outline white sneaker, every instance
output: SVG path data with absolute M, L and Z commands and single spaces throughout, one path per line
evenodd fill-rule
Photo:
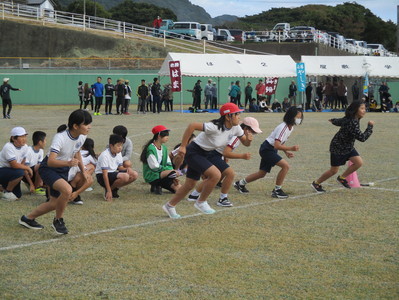
M 88 192 L 93 191 L 93 188 L 91 187 L 89 187 L 84 191 Z
M 212 214 L 216 212 L 215 210 L 210 207 L 207 201 L 202 202 L 198 202 L 198 200 L 194 205 L 194 207 L 201 211 L 202 213 L 207 214 Z
M 3 191 L 2 198 L 3 200 L 8 201 L 14 201 L 18 199 L 18 198 L 15 194 L 11 192 Z
M 178 219 L 182 217 L 180 215 L 176 213 L 176 211 L 175 207 L 171 206 L 167 203 L 168 204 L 163 205 L 163 210 L 167 213 L 169 217 L 173 219 Z

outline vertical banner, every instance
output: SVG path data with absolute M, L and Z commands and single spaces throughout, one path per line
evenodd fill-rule
M 278 82 L 278 77 L 268 77 L 266 78 L 265 79 L 265 86 L 266 84 L 265 93 L 267 95 L 271 95 L 275 94 L 277 88 Z
M 303 63 L 297 63 L 296 66 L 297 77 L 297 81 L 298 91 L 303 92 L 305 91 L 306 87 L 306 81 L 305 64 Z
M 368 96 L 368 90 L 369 82 L 368 73 L 366 73 L 364 80 L 363 91 L 363 95 Z
M 169 64 L 170 73 L 172 89 L 173 92 L 181 92 L 182 88 L 181 87 L 182 82 L 180 66 L 180 61 L 170 61 Z

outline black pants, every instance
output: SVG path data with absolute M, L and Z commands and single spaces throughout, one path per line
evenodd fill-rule
M 124 99 L 124 96 L 117 96 L 116 101 L 116 110 L 117 114 L 120 114 L 122 111 L 122 107 Z
M 84 109 L 86 109 L 90 101 L 91 105 L 91 110 L 93 110 L 93 101 L 92 97 L 85 99 L 85 102 Z
M 12 103 L 11 99 L 2 99 L 3 111 L 3 117 L 6 118 L 8 114 L 9 116 L 12 109 Z M 8 110 L 6 114 L 7 107 L 8 105 Z
M 79 96 L 80 104 L 80 109 L 84 108 L 83 107 L 84 102 L 83 97 L 84 96 Z
M 156 112 L 160 113 L 161 109 L 161 100 L 160 96 L 155 96 L 154 94 L 153 99 L 153 113 L 157 113 Z
M 195 95 L 194 101 L 193 105 L 195 109 L 201 109 L 201 95 Z
M 245 104 L 244 108 L 246 108 L 247 104 L 250 103 L 251 103 L 252 97 L 252 95 L 245 95 Z
M 151 96 L 149 96 L 146 100 L 146 105 L 147 111 L 150 111 L 148 112 L 152 111 L 152 107 L 153 101 Z
M 211 104 L 211 109 L 217 109 L 217 97 L 212 97 Z
M 142 111 L 140 112 L 145 112 L 146 110 L 146 98 L 143 99 L 142 97 L 138 97 L 138 103 L 137 110 L 138 112 Z
M 102 104 L 103 98 L 104 97 L 95 97 L 95 112 L 99 113 L 100 112 L 100 108 Z
M 106 95 L 105 111 L 105 113 L 111 114 L 112 107 L 113 103 L 113 99 L 112 95 L 111 97 L 107 97 Z

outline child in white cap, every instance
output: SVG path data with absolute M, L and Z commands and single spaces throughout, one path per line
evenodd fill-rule
M 23 127 L 14 127 L 10 133 L 10 142 L 7 142 L 0 153 L 0 183 L 3 192 L 1 198 L 6 201 L 14 201 L 22 196 L 20 184 L 25 172 L 32 178 L 32 169 L 27 165 L 25 165 L 25 161 L 28 150 L 28 146 L 26 145 L 27 139 L 27 133 Z

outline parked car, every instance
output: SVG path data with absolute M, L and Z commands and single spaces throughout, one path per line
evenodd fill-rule
M 341 50 L 345 50 L 345 46 L 346 42 L 345 37 L 336 32 L 327 32 L 329 36 L 329 42 L 330 46 Z
M 235 40 L 231 33 L 228 29 L 218 29 L 217 32 L 216 37 L 215 39 L 219 41 L 226 41 L 231 42 Z
M 269 38 L 269 40 L 282 41 L 284 41 L 288 39 L 289 37 L 289 32 L 291 28 L 289 23 L 277 23 L 273 28 L 270 33 Z
M 239 41 L 241 42 L 246 40 L 246 38 L 243 30 L 237 29 L 229 29 L 230 32 L 233 37 L 234 37 L 235 41 Z
M 345 39 L 346 43 L 345 46 L 345 50 L 348 52 L 353 53 L 357 53 L 356 48 L 356 44 L 354 39 Z
M 370 50 L 370 55 L 377 56 L 387 56 L 387 51 L 382 44 L 367 44 L 367 46 Z
M 201 24 L 200 29 L 201 27 L 201 39 L 208 40 L 209 40 L 213 41 L 215 39 L 212 25 L 210 24 Z
M 173 29 L 169 30 L 172 32 L 171 36 L 175 35 L 179 37 L 182 37 L 190 39 L 195 39 L 200 40 L 202 37 L 200 24 L 197 22 L 175 22 L 173 28 Z
M 371 49 L 367 48 L 367 42 L 363 41 L 361 41 L 355 40 L 356 52 L 357 54 L 364 55 L 370 55 L 370 50 Z
M 315 39 L 315 33 L 316 31 L 314 27 L 306 26 L 294 26 L 296 27 L 292 27 L 288 33 L 289 37 L 287 40 L 289 41 L 298 42 L 313 42 Z

